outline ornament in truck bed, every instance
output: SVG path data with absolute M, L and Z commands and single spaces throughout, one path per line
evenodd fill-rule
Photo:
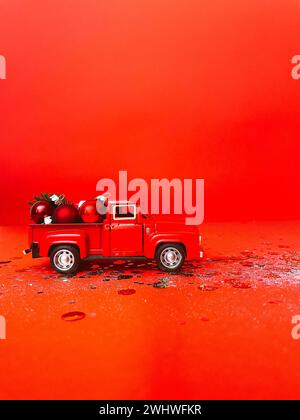
M 78 207 L 68 202 L 62 197 L 55 195 L 40 197 L 37 201 L 50 202 L 54 209 L 50 209 L 45 203 L 40 204 L 42 208 L 31 210 L 32 221 L 36 222 L 29 226 L 29 248 L 24 250 L 24 254 L 31 253 L 33 258 L 44 257 L 50 257 L 51 265 L 56 272 L 66 274 L 75 273 L 79 268 L 81 261 L 104 260 L 130 260 L 155 259 L 159 268 L 164 271 L 173 272 L 178 271 L 186 259 L 191 260 L 202 259 L 203 253 L 198 227 L 187 225 L 183 222 L 166 221 L 143 214 L 135 203 L 126 201 L 108 201 L 99 196 L 95 201 L 91 200 L 79 203 Z M 63 221 L 55 215 L 61 206 L 70 206 L 69 218 L 64 214 Z M 100 206 L 102 209 L 101 214 L 97 213 Z M 32 206 L 39 207 L 34 202 Z M 105 215 L 102 207 L 105 206 Z M 75 213 L 71 208 L 76 209 Z

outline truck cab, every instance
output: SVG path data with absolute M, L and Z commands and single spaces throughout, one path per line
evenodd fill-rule
M 172 272 L 178 271 L 186 259 L 199 259 L 203 257 L 203 251 L 201 245 L 201 237 L 197 226 L 188 226 L 184 223 L 165 220 L 142 214 L 139 207 L 135 203 L 126 201 L 109 201 L 101 223 L 38 224 L 32 224 L 29 228 L 29 249 L 24 252 L 31 252 L 33 258 L 50 256 L 50 261 L 54 270 L 60 273 L 74 273 L 78 270 L 81 260 L 124 259 L 155 259 L 159 268 L 164 271 Z

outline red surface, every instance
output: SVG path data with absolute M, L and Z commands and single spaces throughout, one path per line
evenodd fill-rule
M 126 0 L 99 1 L 95 0 L 7 0 L 1 2 L 0 27 L 0 53 L 7 59 L 7 80 L 0 80 L 0 132 L 1 146 L 0 163 L 3 180 L 0 186 L 1 197 L 0 220 L 2 224 L 23 223 L 27 216 L 27 203 L 36 192 L 51 190 L 66 193 L 72 201 L 94 197 L 96 181 L 102 177 L 116 177 L 119 169 L 129 170 L 129 177 L 158 178 L 165 177 L 204 178 L 206 182 L 206 220 L 292 219 L 299 215 L 298 193 L 299 187 L 298 156 L 300 81 L 293 80 L 291 58 L 299 53 L 300 9 L 298 0 L 214 0 L 176 0 Z
M 26 244 L 25 228 L 1 228 L 0 243 L 1 260 L 0 269 L 0 312 L 7 318 L 7 340 L 0 340 L 0 398 L 197 398 L 299 398 L 300 363 L 299 358 L 300 341 L 292 339 L 292 316 L 299 315 L 300 269 L 300 254 L 299 249 L 300 223 L 205 224 L 204 230 L 207 259 L 199 264 L 186 264 L 179 276 L 166 276 L 150 265 L 104 264 L 88 267 L 73 278 L 60 277 L 50 269 L 47 259 L 31 260 L 30 256 L 20 257 L 20 251 Z M 167 283 L 167 288 L 152 287 L 158 281 Z

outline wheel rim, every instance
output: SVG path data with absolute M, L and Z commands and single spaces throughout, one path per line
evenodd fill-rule
M 55 267 L 59 269 L 59 270 L 66 271 L 72 268 L 75 262 L 75 258 L 73 253 L 70 251 L 66 249 L 62 249 L 58 251 L 55 254 L 53 259 Z
M 182 259 L 182 254 L 176 248 L 172 247 L 167 247 L 161 252 L 160 259 L 161 262 L 165 267 L 174 269 L 178 267 Z

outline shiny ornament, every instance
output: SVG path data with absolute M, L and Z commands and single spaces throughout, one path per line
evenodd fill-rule
M 78 217 L 78 212 L 74 205 L 70 204 L 63 204 L 65 205 L 61 205 L 56 208 L 53 214 L 53 217 L 54 223 L 74 223 L 77 221 Z
M 101 216 L 97 213 L 96 205 L 96 201 L 94 200 L 87 200 L 89 201 L 84 201 L 79 207 L 79 214 L 83 222 L 88 223 L 96 223 L 100 221 L 101 220 Z
M 53 213 L 54 209 L 54 205 L 50 202 L 46 200 L 39 200 L 41 201 L 36 201 L 32 206 L 30 211 L 31 217 L 31 218 L 34 222 L 39 224 L 44 222 L 44 217 L 51 216 Z

